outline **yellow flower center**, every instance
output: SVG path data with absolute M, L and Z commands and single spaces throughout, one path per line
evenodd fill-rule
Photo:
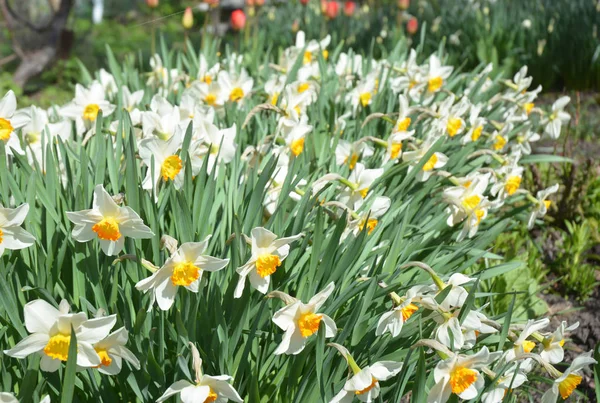
M 481 200 L 481 197 L 477 195 L 471 195 L 473 196 L 466 197 L 462 202 L 463 207 L 467 210 L 470 211 L 474 209 L 478 206 Z
M 505 138 L 499 135 L 498 134 L 495 138 L 495 142 L 493 146 L 493 147 L 496 151 L 500 150 L 506 145 L 507 141 Z
M 216 95 L 212 93 L 208 93 L 204 99 L 204 101 L 205 103 L 211 106 L 214 106 L 216 102 Z
M 407 131 L 411 123 L 411 118 L 409 117 L 407 117 L 399 121 L 398 122 L 397 131 Z
M 99 105 L 95 104 L 89 104 L 84 108 L 83 115 L 83 119 L 92 122 L 96 120 L 98 114 L 100 109 Z
M 326 49 L 322 51 L 322 55 L 325 60 L 327 60 L 329 55 L 328 49 L 327 51 Z
M 562 347 L 564 346 L 565 342 L 565 340 L 563 339 L 561 339 L 558 344 Z
M 523 107 L 527 115 L 529 115 L 534 107 L 534 103 L 527 103 L 523 105 Z
M 14 130 L 13 126 L 12 126 L 10 121 L 6 119 L 0 118 L 0 140 L 7 142 L 10 136 L 10 135 Z
M 525 340 L 524 342 L 523 340 L 522 346 L 525 353 L 529 353 L 534 349 L 536 345 L 535 342 L 527 340 Z
M 402 149 L 402 143 L 394 143 L 396 144 L 392 144 L 391 149 L 390 158 L 393 159 L 397 159 Z
M 62 361 L 67 361 L 70 342 L 70 335 L 64 335 L 59 333 L 53 336 L 52 336 L 43 350 L 46 355 L 54 359 L 58 359 Z
M 362 232 L 364 230 L 365 226 L 367 227 L 368 235 L 370 235 L 376 227 L 378 223 L 378 220 L 374 218 L 369 218 L 368 221 L 364 219 L 360 221 L 359 228 Z
M 477 141 L 480 137 L 482 133 L 483 127 L 484 126 L 477 126 L 473 131 L 471 135 L 471 140 L 473 141 Z
M 309 84 L 307 83 L 303 83 L 298 86 L 297 91 L 298 93 L 302 93 L 309 89 Z
M 412 303 L 401 309 L 401 312 L 403 320 L 404 321 L 408 320 L 418 309 L 418 307 Z
M 211 388 L 209 387 L 210 389 L 208 397 L 205 399 L 203 403 L 208 403 L 215 402 L 218 398 L 219 397 L 217 393 Z
M 513 176 L 509 177 L 505 184 L 505 189 L 508 194 L 509 195 L 513 195 L 517 190 L 520 186 L 521 182 L 521 177 L 519 176 Z
M 476 381 L 478 376 L 477 372 L 471 369 L 459 366 L 454 368 L 450 374 L 450 378 L 449 382 L 453 393 L 458 395 L 462 393 L 466 390 Z
M 312 335 L 318 331 L 320 323 L 322 319 L 322 315 L 311 313 L 313 312 L 307 312 L 302 314 L 301 314 L 297 321 L 298 327 L 302 336 L 306 338 Z
M 552 203 L 550 200 L 544 200 L 543 202 L 547 210 L 548 209 L 549 209 Z
M 373 376 L 372 379 L 372 383 L 367 387 L 361 390 L 355 392 L 356 395 L 362 395 L 367 393 L 376 386 L 378 381 Z
M 372 96 L 370 92 L 367 92 L 360 94 L 359 98 L 362 106 L 365 107 L 369 105 Z
M 353 152 L 349 159 L 347 156 L 344 161 L 345 165 L 347 163 L 350 169 L 353 170 L 357 162 L 359 157 L 358 154 L 354 153 Z
M 201 79 L 201 81 L 207 84 L 211 84 L 212 82 L 212 77 L 210 75 L 206 74 Z
M 303 57 L 303 64 L 309 64 L 312 60 L 312 53 L 309 51 L 305 51 Z
M 364 188 L 359 191 L 359 192 L 362 197 L 362 198 L 366 198 L 369 191 L 369 190 L 368 186 L 367 188 Z
M 462 186 L 465 188 L 469 188 L 472 183 L 472 181 L 468 180 L 465 182 L 464 182 Z
M 477 223 L 478 225 L 483 218 L 485 214 L 485 211 L 481 209 L 478 209 L 474 212 L 477 219 Z
M 275 106 L 277 104 L 279 96 L 279 93 L 274 93 L 271 99 L 271 105 Z
M 462 123 L 460 119 L 458 118 L 449 118 L 447 124 L 447 130 L 448 134 L 450 137 L 454 137 L 462 127 Z
M 578 375 L 569 374 L 564 380 L 560 382 L 558 387 L 560 394 L 563 399 L 567 399 L 573 392 L 582 381 L 582 377 Z
M 3 236 L 4 234 L 2 230 L 0 228 L 0 245 L 3 241 Z
M 161 169 L 161 176 L 164 181 L 173 180 L 178 175 L 182 168 L 182 162 L 181 158 L 177 155 L 171 155 L 164 160 Z
M 434 153 L 426 163 L 423 167 L 423 171 L 430 171 L 434 169 L 436 163 L 438 162 L 438 158 L 436 154 Z
M 192 262 L 186 261 L 175 265 L 171 278 L 173 285 L 178 286 L 188 286 L 198 279 L 200 276 L 200 268 L 194 265 Z
M 239 101 L 240 99 L 244 97 L 244 91 L 239 87 L 235 87 L 231 92 L 229 98 L 230 101 L 235 102 Z
M 431 92 L 435 92 L 439 90 L 442 86 L 443 84 L 443 80 L 442 78 L 438 76 L 439 77 L 435 77 L 428 80 L 428 91 Z
M 112 363 L 112 359 L 109 355 L 106 349 L 99 348 L 95 348 L 96 353 L 97 353 L 101 360 L 101 364 L 97 367 L 103 366 L 107 366 L 107 367 Z
M 39 142 L 40 140 L 40 133 L 32 132 L 25 134 L 24 138 L 27 143 L 30 144 L 35 144 Z
M 302 152 L 304 147 L 305 139 L 304 137 L 303 137 L 296 140 L 292 141 L 290 148 L 293 154 L 296 156 L 300 155 Z
M 274 273 L 281 264 L 281 261 L 278 255 L 264 254 L 259 256 L 256 261 L 256 266 L 257 272 L 260 277 L 264 278 Z
M 112 217 L 105 217 L 99 222 L 95 224 L 92 228 L 93 232 L 95 232 L 101 240 L 117 241 L 121 236 L 121 234 L 119 230 L 119 226 L 116 220 Z
M 409 85 L 409 89 L 410 89 L 414 88 L 417 84 L 417 80 L 416 82 L 413 78 L 413 80 L 410 80 Z

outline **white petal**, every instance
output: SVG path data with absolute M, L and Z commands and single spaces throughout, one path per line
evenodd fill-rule
M 77 340 L 94 344 L 107 337 L 116 322 L 116 315 L 109 315 L 111 316 L 97 318 L 88 320 L 82 324 L 77 334 Z
M 182 380 L 179 380 L 172 384 L 159 399 L 157 399 L 156 403 L 158 403 L 162 402 L 166 400 L 173 395 L 174 395 L 181 392 L 184 388 L 191 386 L 193 386 L 190 382 Z
M 60 314 L 59 310 L 44 300 L 39 299 L 27 303 L 24 308 L 24 316 L 25 326 L 30 333 L 44 333 L 48 334 L 53 325 L 56 323 L 57 319 Z
M 77 365 L 83 367 L 95 367 L 101 365 L 101 360 L 99 356 L 95 350 L 92 345 L 86 342 L 80 342 L 78 339 L 77 345 L 78 343 L 77 360 Z
M 391 361 L 380 361 L 370 366 L 371 373 L 377 380 L 384 381 L 396 375 L 401 371 L 402 367 L 402 363 Z
M 16 345 L 12 349 L 8 350 L 3 350 L 5 354 L 15 358 L 24 358 L 29 355 L 37 352 L 42 350 L 47 344 L 49 340 L 48 334 L 37 333 L 28 336 L 23 339 Z

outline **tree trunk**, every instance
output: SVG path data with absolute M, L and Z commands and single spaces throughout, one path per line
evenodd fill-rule
M 15 3 L 11 5 L 9 0 L 0 0 L 0 8 L 12 39 L 13 50 L 21 62 L 14 74 L 14 82 L 22 87 L 32 78 L 51 66 L 57 58 L 64 57 L 68 55 L 72 43 L 73 35 L 66 28 L 68 17 L 73 6 L 74 0 L 47 0 L 46 14 L 44 7 L 33 6 L 28 2 Z M 43 19 L 38 15 L 33 15 L 42 11 Z

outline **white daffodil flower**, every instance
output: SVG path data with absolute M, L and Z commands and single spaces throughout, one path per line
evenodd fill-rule
M 178 80 L 179 73 L 177 69 L 168 69 L 164 67 L 160 55 L 154 54 L 150 59 L 150 66 L 152 70 L 147 81 L 147 85 L 152 87 L 161 89 L 160 93 L 165 96 L 169 93 L 169 86 L 173 86 Z
M 164 401 L 174 395 L 179 394 L 180 398 L 183 403 L 200 403 L 204 402 L 225 403 L 230 400 L 238 403 L 242 403 L 243 400 L 235 389 L 229 383 L 232 377 L 225 375 L 213 376 L 202 374 L 202 361 L 198 351 L 194 344 L 190 343 L 192 351 L 193 363 L 195 374 L 195 379 L 194 383 L 184 380 L 179 380 L 172 384 L 156 402 L 159 403 Z
M 205 56 L 202 53 L 199 58 L 199 66 L 198 70 L 197 79 L 201 82 L 208 84 L 210 84 L 217 79 L 218 74 L 220 70 L 220 64 L 216 63 L 211 67 L 209 67 L 208 62 Z
M 152 305 L 155 299 L 162 310 L 169 310 L 174 302 L 178 287 L 182 286 L 197 294 L 200 283 L 204 271 L 213 272 L 221 270 L 229 263 L 229 259 L 220 259 L 204 254 L 211 236 L 209 236 L 201 242 L 191 242 L 182 244 L 172 255 L 159 270 L 155 272 L 149 277 L 137 283 L 136 288 L 141 291 L 147 292 L 149 290 L 153 291 Z
M 399 94 L 399 109 L 398 118 L 392 130 L 392 136 L 402 133 L 404 134 L 400 135 L 405 139 L 410 138 L 415 131 L 409 131 L 410 126 L 412 121 L 409 115 L 412 113 L 412 109 L 409 105 L 408 98 L 403 94 Z M 410 135 L 407 134 L 410 133 Z
M 229 72 L 224 70 L 219 72 L 217 79 L 221 90 L 226 96 L 228 101 L 241 105 L 250 94 L 253 87 L 254 81 L 248 74 L 245 69 L 242 69 L 240 73 L 234 73 L 230 74 Z
M 384 196 L 376 196 L 374 199 L 372 204 L 368 210 L 358 213 L 358 218 L 349 223 L 343 235 L 349 232 L 353 233 L 354 236 L 358 236 L 366 227 L 367 233 L 369 236 L 375 229 L 379 222 L 379 218 L 385 214 L 389 209 L 391 205 L 391 199 Z
M 464 221 L 464 225 L 462 230 L 457 239 L 462 240 L 466 236 L 473 237 L 477 231 L 479 224 L 487 216 L 487 212 L 490 204 L 487 198 L 483 194 L 487 188 L 489 181 L 489 175 L 478 175 L 473 177 L 472 181 L 465 182 L 462 186 L 451 187 L 444 189 L 443 196 L 443 200 L 450 205 L 446 210 L 450 214 L 447 220 L 447 225 L 454 226 Z
M 557 139 L 560 135 L 562 126 L 569 122 L 571 115 L 564 111 L 564 109 L 571 99 L 567 96 L 563 96 L 554 102 L 552 106 L 551 113 L 547 120 L 545 128 L 545 133 L 549 135 L 553 139 Z
M 0 203 L 0 257 L 4 253 L 5 249 L 12 250 L 17 250 L 26 248 L 33 245 L 35 242 L 35 237 L 31 234 L 23 229 L 21 227 L 29 211 L 29 205 L 26 203 L 14 209 L 4 207 Z
M 592 356 L 592 350 L 575 358 L 571 364 L 562 374 L 558 373 L 558 377 L 554 381 L 551 388 L 546 391 L 542 397 L 541 403 L 556 403 L 559 396 L 566 400 L 583 380 L 583 377 L 579 374 L 584 368 L 597 362 Z
M 352 170 L 354 169 L 360 158 L 368 158 L 374 154 L 373 148 L 363 141 L 358 141 L 351 143 L 344 140 L 339 140 L 335 150 L 336 163 L 338 166 L 346 164 Z
M 562 362 L 564 358 L 564 351 L 563 347 L 565 342 L 565 334 L 579 328 L 579 321 L 570 326 L 567 325 L 568 322 L 562 321 L 559 327 L 552 333 L 546 334 L 540 345 L 542 348 L 540 355 L 542 359 L 552 364 L 557 364 Z
M 23 153 L 19 140 L 15 132 L 15 130 L 22 126 L 27 122 L 20 119 L 13 118 L 17 107 L 16 98 L 14 92 L 10 89 L 0 101 L 0 141 L 4 142 L 7 155 L 12 155 L 13 150 L 21 154 Z
M 106 69 L 101 68 L 98 72 L 98 80 L 102 85 L 104 90 L 107 97 L 113 99 L 118 92 L 118 88 L 115 79 L 113 75 L 105 70 Z
M 190 95 L 199 102 L 209 107 L 216 108 L 222 107 L 227 100 L 228 94 L 222 89 L 220 83 L 216 80 L 214 80 L 209 83 L 205 82 L 196 81 L 187 89 L 185 93 Z
M 401 371 L 403 364 L 392 361 L 381 361 L 365 367 L 361 369 L 357 364 L 346 348 L 336 343 L 330 343 L 329 345 L 337 349 L 344 357 L 353 372 L 353 376 L 346 381 L 342 390 L 330 400 L 330 403 L 351 403 L 355 397 L 362 402 L 373 402 L 380 395 L 380 381 L 384 381 L 396 375 Z
M 356 87 L 346 94 L 346 102 L 351 105 L 353 113 L 355 114 L 359 108 L 367 108 L 371 103 L 377 91 L 378 85 L 377 77 L 371 73 L 370 75 L 361 80 Z
M 491 390 L 482 394 L 482 403 L 501 403 L 509 390 L 513 390 L 523 385 L 528 380 L 526 373 L 530 371 L 532 367 L 531 363 L 531 359 L 526 359 L 519 363 L 515 363 L 507 370 L 502 374 L 491 389 Z
M 536 344 L 534 341 L 527 340 L 533 333 L 538 332 L 542 329 L 548 326 L 549 322 L 549 318 L 544 318 L 539 320 L 529 320 L 522 331 L 517 339 L 514 343 L 513 348 L 506 351 L 506 360 L 509 361 L 515 358 L 520 358 L 524 353 L 529 353 L 535 348 Z
M 278 297 L 284 300 L 287 305 L 275 313 L 272 320 L 279 327 L 286 332 L 285 333 L 280 344 L 274 352 L 275 355 L 286 354 L 297 355 L 304 349 L 308 338 L 314 334 L 319 330 L 320 323 L 323 322 L 325 327 L 325 337 L 328 338 L 334 337 L 337 332 L 337 328 L 333 319 L 326 315 L 318 312 L 321 307 L 334 290 L 335 286 L 332 281 L 326 288 L 311 298 L 307 304 L 282 292 L 274 292 L 272 296 Z
M 186 130 L 189 118 L 182 119 L 179 107 L 171 104 L 164 98 L 159 95 L 155 95 L 152 99 L 150 106 L 150 110 L 142 113 L 141 119 L 143 134 L 143 138 L 157 138 L 164 141 L 169 140 L 177 132 Z
M 548 188 L 538 191 L 536 195 L 537 203 L 534 207 L 528 219 L 528 229 L 532 229 L 535 224 L 535 220 L 544 216 L 545 216 L 552 203 L 548 198 L 551 195 L 557 192 L 559 188 L 558 183 Z
M 121 328 L 110 334 L 105 338 L 94 344 L 93 346 L 101 361 L 98 371 L 107 375 L 116 375 L 121 372 L 123 359 L 129 362 L 137 370 L 141 369 L 139 361 L 131 351 L 125 347 L 128 341 L 128 332 L 123 326 Z
M 392 294 L 394 305 L 393 309 L 383 314 L 380 318 L 375 333 L 377 337 L 389 332 L 392 337 L 397 337 L 400 333 L 404 323 L 420 308 L 414 304 L 419 297 L 414 289 L 409 289 L 407 293 L 404 297 L 400 297 L 393 293 Z
M 496 171 L 497 175 L 496 178 L 500 178 L 491 186 L 490 193 L 498 199 L 503 201 L 508 197 L 514 195 L 520 187 L 521 185 L 524 168 L 518 165 L 518 158 L 514 163 L 504 166 Z
M 114 111 L 115 107 L 106 98 L 105 90 L 101 83 L 94 81 L 88 89 L 77 83 L 75 89 L 75 97 L 72 102 L 61 108 L 59 112 L 61 116 L 75 121 L 76 125 L 77 134 L 81 135 L 90 130 L 94 131 L 97 117 L 101 110 L 104 117 L 110 116 Z
M 357 210 L 363 203 L 369 192 L 371 186 L 378 178 L 382 176 L 384 172 L 384 168 L 370 169 L 366 169 L 364 165 L 360 163 L 356 163 L 355 169 L 350 174 L 347 181 L 353 186 L 347 187 L 340 193 L 339 201 L 354 210 Z
M 513 152 L 519 152 L 524 155 L 529 155 L 532 151 L 530 143 L 538 141 L 542 138 L 540 135 L 528 129 L 526 129 L 515 138 L 515 142 L 511 142 L 510 147 Z
M 211 123 L 206 122 L 198 124 L 199 130 L 202 134 L 202 140 L 194 143 L 190 146 L 189 153 L 191 159 L 192 171 L 193 175 L 197 175 L 201 169 L 205 158 L 208 158 L 207 169 L 208 173 L 212 173 L 213 169 L 218 169 L 219 163 L 227 164 L 234 160 L 237 148 L 236 138 L 237 132 L 237 127 L 235 123 L 231 128 L 220 129 Z
M 490 353 L 485 345 L 480 351 L 472 355 L 462 355 L 456 354 L 443 361 L 438 362 L 434 370 L 434 376 L 435 384 L 430 391 L 427 400 L 428 403 L 446 403 L 452 394 L 455 394 L 462 399 L 467 400 L 474 399 L 483 388 L 485 383 L 483 376 L 478 369 L 490 363 Z
M 296 157 L 303 153 L 306 137 L 313 129 L 312 125 L 307 124 L 307 119 L 303 119 L 301 118 L 299 122 L 295 122 L 291 125 L 281 125 L 279 131 L 292 155 Z
M 157 137 L 143 138 L 139 144 L 139 153 L 142 160 L 147 167 L 146 175 L 142 183 L 142 189 L 153 191 L 155 200 L 158 200 L 158 189 L 161 182 L 167 182 L 172 181 L 177 189 L 182 187 L 184 176 L 184 168 L 182 159 L 178 153 L 183 143 L 183 139 L 180 131 L 176 130 L 174 134 L 166 141 L 162 140 Z
M 446 165 L 448 158 L 446 155 L 440 152 L 434 152 L 429 158 L 420 171 L 417 173 L 416 178 L 421 181 L 424 182 L 428 180 L 436 169 L 440 168 Z M 431 140 L 430 140 L 423 143 L 419 149 L 414 151 L 405 151 L 402 155 L 403 160 L 410 162 L 409 171 L 411 171 L 418 165 L 420 161 L 427 153 L 433 144 Z
M 358 54 L 354 54 L 350 55 L 342 51 L 339 56 L 334 70 L 336 75 L 346 80 L 347 82 L 351 83 L 354 78 L 362 76 L 363 66 L 363 60 L 362 55 Z
M 453 68 L 452 66 L 442 66 L 440 60 L 436 55 L 432 54 L 429 59 L 429 66 L 425 78 L 425 98 L 423 102 L 425 104 L 431 103 L 435 94 L 441 90 L 447 78 L 452 74 Z M 421 92 L 421 85 L 417 85 L 412 89 Z M 411 93 L 411 97 L 416 98 Z
M 239 279 L 234 294 L 234 298 L 241 298 L 245 286 L 246 278 L 249 277 L 251 286 L 263 294 L 267 292 L 270 282 L 270 277 L 282 263 L 288 255 L 290 248 L 289 244 L 301 238 L 303 234 L 277 239 L 276 235 L 262 227 L 255 227 L 251 233 L 251 258 L 242 266 L 235 270 L 239 275 Z
M 143 222 L 137 213 L 130 206 L 119 207 L 107 192 L 102 185 L 97 185 L 94 190 L 94 195 L 92 209 L 66 213 L 69 220 L 75 224 L 72 234 L 74 239 L 79 242 L 86 242 L 97 238 L 104 253 L 109 256 L 117 255 L 123 250 L 125 237 L 130 237 L 134 239 L 147 239 L 153 237 L 154 233 Z
M 450 137 L 453 137 L 460 134 L 465 130 L 466 124 L 463 117 L 470 107 L 470 103 L 466 97 L 463 97 L 458 103 L 454 104 L 455 96 L 452 94 L 440 103 L 437 111 L 438 117 L 435 121 L 434 124 L 438 131 L 445 133 Z
M 461 143 L 464 144 L 477 141 L 480 137 L 486 124 L 486 120 L 480 116 L 482 105 L 471 105 L 469 114 L 468 125 L 469 129 L 461 139 Z
M 40 369 L 47 372 L 54 372 L 59 368 L 62 362 L 67 361 L 71 337 L 71 329 L 75 331 L 77 342 L 77 366 L 86 368 L 97 367 L 102 364 L 101 359 L 94 348 L 94 344 L 107 337 L 110 331 L 116 322 L 116 315 L 88 320 L 85 313 L 69 314 L 70 307 L 66 299 L 61 302 L 58 310 L 44 300 L 38 299 L 25 305 L 24 309 L 25 327 L 31 334 L 22 340 L 10 350 L 5 350 L 4 353 L 15 358 L 23 358 L 34 353 L 41 353 Z

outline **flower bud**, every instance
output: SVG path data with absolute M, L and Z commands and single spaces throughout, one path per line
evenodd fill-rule
M 305 6 L 309 3 L 309 0 L 300 0 L 300 3 Z
M 328 1 L 326 7 L 326 11 L 325 13 L 328 19 L 335 19 L 339 13 L 339 5 L 337 1 Z
M 159 0 L 146 0 L 147 7 L 154 8 L 158 7 L 159 3 Z
M 408 20 L 406 28 L 407 28 L 407 31 L 410 35 L 414 35 L 418 30 L 418 21 L 416 17 L 413 17 Z
M 406 10 L 409 8 L 410 4 L 410 0 L 398 0 L 398 7 L 402 10 Z
M 183 27 L 186 29 L 191 29 L 194 23 L 193 13 L 191 7 L 187 7 L 184 13 L 182 21 Z
M 231 15 L 230 20 L 231 25 L 234 30 L 239 31 L 243 29 L 245 25 L 246 21 L 246 16 L 242 10 L 238 9 L 239 10 L 234 10 Z
M 353 1 L 346 1 L 344 4 L 344 14 L 347 16 L 351 16 L 354 14 L 356 7 L 356 3 Z
M 161 249 L 167 249 L 171 255 L 177 250 L 178 245 L 178 241 L 174 238 L 166 234 L 161 237 L 160 241 Z

